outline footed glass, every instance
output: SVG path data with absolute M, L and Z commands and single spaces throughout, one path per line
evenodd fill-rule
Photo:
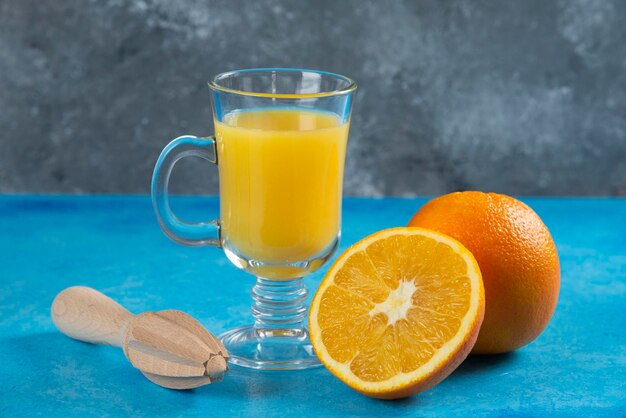
M 151 189 L 153 205 L 161 228 L 173 241 L 190 246 L 210 245 L 221 247 L 233 265 L 256 276 L 256 283 L 252 289 L 252 324 L 229 330 L 220 336 L 229 353 L 232 364 L 256 369 L 271 370 L 304 369 L 320 365 L 310 343 L 306 327 L 307 291 L 302 277 L 320 268 L 331 256 L 340 239 L 343 174 L 352 100 L 357 85 L 347 77 L 314 70 L 268 68 L 234 71 L 218 75 L 209 84 L 213 99 L 214 136 L 203 138 L 185 135 L 175 139 L 162 151 L 154 170 Z M 194 155 L 218 165 L 220 192 L 220 219 L 193 224 L 180 219 L 171 211 L 168 199 L 168 182 L 173 167 L 179 159 Z

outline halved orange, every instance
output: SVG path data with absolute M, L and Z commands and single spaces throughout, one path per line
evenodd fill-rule
M 390 399 L 408 396 L 433 387 L 451 373 L 466 357 L 475 343 L 484 313 L 484 293 L 480 270 L 472 254 L 459 242 L 443 234 L 421 228 L 403 227 L 380 231 L 354 244 L 340 256 L 327 273 L 316 293 L 311 306 L 309 318 L 310 337 L 317 356 L 333 374 L 353 389 L 372 397 Z

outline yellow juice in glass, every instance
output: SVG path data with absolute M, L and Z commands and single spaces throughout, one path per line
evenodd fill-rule
M 285 107 L 268 109 L 237 111 L 226 115 L 221 122 L 215 120 L 215 128 L 219 162 L 221 229 L 222 241 L 239 256 L 267 263 L 301 262 L 317 256 L 333 243 L 340 229 L 341 211 L 342 183 L 349 122 L 344 123 L 333 113 Z

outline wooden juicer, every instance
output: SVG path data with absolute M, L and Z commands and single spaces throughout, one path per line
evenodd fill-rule
M 121 347 L 127 359 L 151 381 L 156 384 L 171 389 L 189 389 L 220 381 L 228 369 L 227 363 L 228 354 L 223 344 L 192 317 L 178 310 L 167 310 L 156 312 L 146 312 L 135 316 L 110 298 L 89 287 L 78 286 L 65 289 L 57 295 L 52 304 L 51 313 L 53 322 L 60 331 L 71 338 L 94 344 L 103 344 Z

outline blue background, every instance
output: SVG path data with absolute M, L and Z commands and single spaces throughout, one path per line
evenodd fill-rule
M 380 401 L 364 397 L 347 387 L 323 368 L 304 372 L 266 373 L 232 369 L 223 382 L 187 392 L 170 391 L 151 384 L 127 362 L 120 349 L 76 342 L 58 333 L 51 322 L 48 311 L 54 295 L 65 287 L 80 284 L 91 286 L 111 296 L 134 313 L 171 308 L 187 311 L 214 333 L 249 322 L 250 290 L 254 278 L 234 268 L 217 248 L 184 248 L 169 241 L 158 229 L 148 197 L 72 197 L 0 196 L 0 416 L 39 415 L 43 416 L 102 415 L 167 416 L 213 416 L 218 415 L 277 416 L 386 415 L 409 416 L 473 415 L 502 416 L 626 416 L 626 199 L 523 199 L 537 211 L 553 233 L 561 259 L 562 285 L 559 303 L 550 325 L 536 341 L 512 354 L 487 357 L 469 357 L 450 377 L 431 390 L 401 401 Z M 344 203 L 343 248 L 366 235 L 383 228 L 405 224 L 426 199 L 347 199 Z M 202 220 L 217 211 L 217 199 L 175 198 L 173 207 L 183 216 Z M 323 270 L 305 279 L 309 287 L 314 290 L 323 275 Z

